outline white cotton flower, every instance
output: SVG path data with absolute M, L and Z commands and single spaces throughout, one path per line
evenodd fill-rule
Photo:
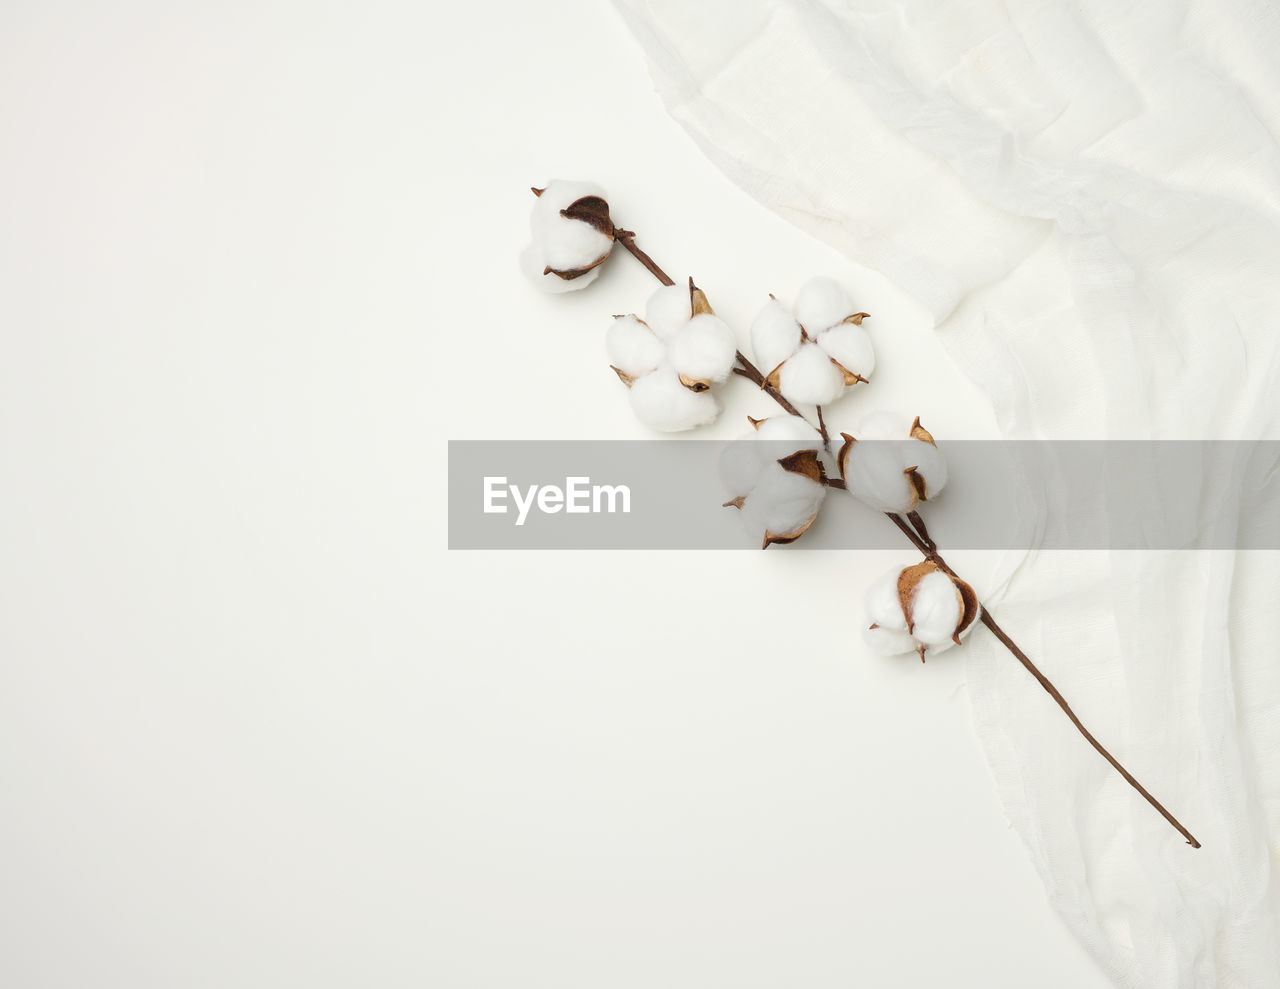
M 709 391 L 697 392 L 686 387 L 671 367 L 665 365 L 633 381 L 630 388 L 629 397 L 632 409 L 639 420 L 651 428 L 663 432 L 680 432 L 713 422 L 719 414 L 719 406 Z
M 645 322 L 659 337 L 666 339 L 670 337 L 690 320 L 693 314 L 693 286 L 687 287 L 680 285 L 662 286 L 654 291 L 646 302 L 645 311 Z
M 726 446 L 720 465 L 722 481 L 733 496 L 724 506 L 740 509 L 745 527 L 763 540 L 763 549 L 774 543 L 789 543 L 799 538 L 815 521 L 826 492 L 826 478 L 819 456 L 821 437 L 813 427 L 794 416 L 780 416 L 762 420 L 751 420 L 754 431 Z
M 666 354 L 666 346 L 645 322 L 633 315 L 616 317 L 606 336 L 606 349 L 611 366 L 634 379 L 656 370 Z
M 892 413 L 878 412 L 864 420 L 856 437 L 842 432 L 845 442 L 837 455 L 837 465 L 850 493 L 871 507 L 881 512 L 902 513 L 913 511 L 918 503 L 935 497 L 946 485 L 948 478 L 947 465 L 931 434 L 922 427 L 918 417 L 909 426 L 903 418 Z
M 593 184 L 573 181 L 553 180 L 543 189 L 532 189 L 537 198 L 531 216 L 531 242 L 521 254 L 521 269 L 544 291 L 555 293 L 571 291 L 586 287 L 599 275 L 600 267 L 611 253 L 615 240 L 614 229 L 603 190 Z
M 981 615 L 981 608 L 971 587 L 933 562 L 925 561 L 916 565 L 890 570 L 868 588 L 865 605 L 871 624 L 864 631 L 864 639 L 873 650 L 883 655 L 895 655 L 917 652 L 923 662 L 927 653 L 934 654 L 942 652 L 961 641 Z
M 827 404 L 840 396 L 845 388 L 844 376 L 828 354 L 816 344 L 805 343 L 781 365 L 769 380 L 784 396 L 796 402 L 820 405 Z
M 761 310 L 751 328 L 752 349 L 766 381 L 793 402 L 824 405 L 840 397 L 851 384 L 867 381 L 875 366 L 874 352 L 869 335 L 861 324 L 867 313 L 856 312 L 843 289 L 831 279 L 814 278 L 798 292 L 793 312 L 774 298 Z
M 701 313 L 692 316 L 683 327 L 668 338 L 668 357 L 683 378 L 698 381 L 723 381 L 732 370 L 737 351 L 734 335 L 727 325 L 716 316 L 708 313 Z
M 658 289 L 647 302 L 644 320 L 632 315 L 616 317 L 605 338 L 611 367 L 628 387 L 632 409 L 640 420 L 655 430 L 666 432 L 684 431 L 714 421 L 720 408 L 710 390 L 713 383 L 723 381 L 731 372 L 738 351 L 732 331 L 712 312 L 704 294 L 690 280 L 689 287 L 669 286 Z

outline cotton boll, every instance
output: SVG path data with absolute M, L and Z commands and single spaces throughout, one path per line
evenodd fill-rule
M 584 267 L 609 254 L 613 246 L 613 238 L 580 219 L 573 219 L 562 216 L 561 212 L 580 199 L 587 197 L 605 198 L 604 190 L 590 183 L 556 180 L 549 183 L 535 202 L 531 216 L 531 231 L 533 240 L 543 251 L 547 265 L 560 271 Z
M 537 197 L 530 217 L 531 245 L 521 257 L 521 268 L 542 290 L 555 293 L 578 290 L 592 283 L 598 275 L 597 267 L 611 253 L 614 242 L 606 206 L 596 225 L 582 218 L 561 216 L 561 211 L 590 196 L 604 200 L 604 191 L 591 183 L 554 180 Z M 589 269 L 576 278 L 564 278 L 555 272 L 570 272 Z
M 906 463 L 902 448 L 907 441 L 875 440 L 858 440 L 841 459 L 842 472 L 850 494 L 877 511 L 899 513 L 913 511 L 917 502 L 917 494 L 904 470 L 914 464 Z
M 840 396 L 845 388 L 844 377 L 824 351 L 815 344 L 808 343 L 801 346 L 797 352 L 785 361 L 778 373 L 778 387 L 784 396 L 794 402 L 821 405 L 830 403 Z
M 645 321 L 660 338 L 666 339 L 688 323 L 692 314 L 690 291 L 686 286 L 674 285 L 660 287 L 651 295 L 646 304 Z
M 843 323 L 823 332 L 817 338 L 818 345 L 844 368 L 853 374 L 869 379 L 875 367 L 875 357 L 869 333 L 861 326 L 849 323 Z
M 779 467 L 777 461 L 801 450 L 817 450 L 821 448 L 821 436 L 815 429 L 797 417 L 781 414 L 762 421 L 751 432 L 727 445 L 721 459 L 721 477 L 727 490 L 734 496 L 745 496 L 754 488 L 766 470 Z
M 521 269 L 539 289 L 550 294 L 565 293 L 582 289 L 591 284 L 599 276 L 602 266 L 598 266 L 573 279 L 565 279 L 555 274 L 544 271 L 548 265 L 547 257 L 537 245 L 531 244 L 522 251 L 520 258 Z
M 906 512 L 913 511 L 918 501 L 933 498 L 945 487 L 948 479 L 947 463 L 930 436 L 917 419 L 909 426 L 896 414 L 881 411 L 863 419 L 857 440 L 845 434 L 846 441 L 838 457 L 838 465 L 851 493 L 879 511 Z
M 852 303 L 840 285 L 829 278 L 819 277 L 811 280 L 802 287 L 797 295 L 794 308 L 795 317 L 811 336 L 839 323 L 854 312 Z
M 945 458 L 936 447 L 922 440 L 911 440 L 907 445 L 910 448 L 906 457 L 914 462 L 906 466 L 916 466 L 916 472 L 925 482 L 925 499 L 933 499 L 945 486 L 950 476 Z
M 948 576 L 939 570 L 926 575 L 918 581 L 911 593 L 909 608 L 912 625 L 912 635 L 931 649 L 946 643 L 950 643 L 963 615 L 963 602 L 957 589 Z
M 729 374 L 736 359 L 736 339 L 728 326 L 716 316 L 704 313 L 695 316 L 669 338 L 670 361 L 678 373 L 696 380 L 723 381 Z
M 731 330 L 720 320 L 706 310 L 693 317 L 693 295 L 705 303 L 705 297 L 693 287 L 665 286 L 653 293 L 647 303 L 645 321 L 630 317 L 616 319 L 607 343 L 612 362 L 628 379 L 630 400 L 636 416 L 653 429 L 668 432 L 683 431 L 712 421 L 719 415 L 719 405 L 709 392 L 710 382 L 724 379 L 730 372 L 737 349 Z
M 750 332 L 753 355 L 762 373 L 767 375 L 793 354 L 801 343 L 801 330 L 793 315 L 777 299 L 771 299 L 760 312 L 752 323 Z
M 756 441 L 753 434 L 735 440 L 726 445 L 721 455 L 719 464 L 721 480 L 726 490 L 734 497 L 745 496 L 754 486 L 763 470 L 767 465 L 766 452 L 767 448 Z
M 663 343 L 644 323 L 634 316 L 630 315 L 616 318 L 606 333 L 606 347 L 610 364 L 624 373 L 634 378 L 645 375 L 656 369 L 662 361 L 665 350 Z
M 657 370 L 635 380 L 628 393 L 633 411 L 641 421 L 653 429 L 664 432 L 679 432 L 714 421 L 719 413 L 719 406 L 709 391 L 694 392 L 680 383 L 677 373 L 669 365 L 665 364 Z
M 862 633 L 864 641 L 877 654 L 885 656 L 892 656 L 915 652 L 917 648 L 917 641 L 904 630 L 893 629 L 880 625 L 864 628 Z
M 790 472 L 774 462 L 764 470 L 742 506 L 743 520 L 753 532 L 786 537 L 806 527 L 817 513 L 825 496 L 825 487 L 804 475 Z
M 819 405 L 828 404 L 841 396 L 846 386 L 860 378 L 867 379 L 874 367 L 874 355 L 869 336 L 857 324 L 843 322 L 852 312 L 852 305 L 843 289 L 830 279 L 818 278 L 810 281 L 800 291 L 794 313 L 790 312 L 775 299 L 766 305 L 757 316 L 751 327 L 752 348 L 765 379 L 793 402 Z
M 902 572 L 902 567 L 895 567 L 885 573 L 868 587 L 865 597 L 865 605 L 870 622 L 886 629 L 900 631 L 906 634 L 907 622 L 901 603 L 898 587 L 899 578 Z
M 741 510 L 745 527 L 762 541 L 765 548 L 774 543 L 792 541 L 802 535 L 815 519 L 826 493 L 825 477 L 817 452 L 821 442 L 816 430 L 797 420 L 799 427 L 787 421 L 793 417 L 783 416 L 761 422 L 755 432 L 729 446 L 721 460 L 721 475 L 734 497 L 727 503 Z
M 536 199 L 530 217 L 531 231 L 535 242 L 547 248 L 554 241 L 561 250 L 574 243 L 572 239 L 574 232 L 588 231 L 603 239 L 604 249 L 585 259 L 584 264 L 606 252 L 612 247 L 612 239 L 599 231 L 593 225 L 582 220 L 565 217 L 561 213 L 580 200 L 589 197 L 606 198 L 604 190 L 591 183 L 561 180 L 552 180 Z M 578 243 L 591 243 L 599 245 L 600 241 L 584 241 Z
M 972 587 L 932 561 L 927 561 L 889 571 L 870 586 L 865 597 L 871 627 L 864 635 L 865 640 L 877 653 L 892 654 L 916 651 L 923 658 L 945 651 L 965 635 L 982 614 Z
M 531 217 L 531 230 L 534 243 L 542 250 L 545 266 L 564 271 L 587 267 L 610 254 L 614 239 L 583 220 L 566 218 L 560 214 L 580 199 L 593 196 L 605 199 L 604 191 L 594 184 L 574 181 L 556 180 L 549 183 L 535 202 Z

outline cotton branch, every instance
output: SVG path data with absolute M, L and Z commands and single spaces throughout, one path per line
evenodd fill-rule
M 1005 647 L 1039 683 L 1093 748 L 1157 811 L 1195 848 L 1201 848 L 1200 842 L 1157 800 L 1126 769 L 1084 726 L 1060 692 L 998 624 L 988 608 L 983 607 L 980 620 Z M 941 557 L 919 514 L 913 511 L 908 514 L 909 522 L 896 513 L 885 513 L 924 557 L 952 576 L 959 577 Z M 806 419 L 787 398 L 766 382 L 763 375 L 739 350 L 734 373 L 751 380 L 770 396 L 785 412 Z M 635 244 L 635 232 L 615 228 L 615 239 L 665 286 L 676 284 L 650 257 Z M 818 410 L 819 428 L 825 448 L 830 449 L 825 421 L 820 406 Z M 845 481 L 838 478 L 827 479 L 827 487 L 848 490 Z

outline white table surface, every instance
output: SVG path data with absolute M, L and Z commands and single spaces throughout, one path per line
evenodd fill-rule
M 841 278 L 868 312 L 881 364 L 874 383 L 831 415 L 839 426 L 881 403 L 908 404 L 941 436 L 994 437 L 990 409 L 948 362 L 922 310 L 883 280 L 797 232 L 730 186 L 662 110 L 631 37 L 608 5 L 575 0 L 554 5 L 272 4 L 18 4 L 0 14 L 0 543 L 0 980 L 5 986 L 609 987 L 1104 986 L 1105 980 L 1060 924 L 998 804 L 971 726 L 960 663 L 888 661 L 863 655 L 856 632 L 865 582 L 907 553 L 449 553 L 446 544 L 447 439 L 643 437 L 602 354 L 607 315 L 640 307 L 653 282 L 624 256 L 587 293 L 535 296 L 516 270 L 533 185 L 554 176 L 593 178 L 609 188 L 616 215 L 677 278 L 693 272 L 740 334 L 766 292 L 789 293 L 813 273 Z M 731 436 L 769 404 L 742 383 L 711 435 Z M 952 560 L 981 576 L 981 554 Z

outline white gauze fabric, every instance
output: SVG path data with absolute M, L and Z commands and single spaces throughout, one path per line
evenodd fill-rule
M 992 399 L 1003 434 L 1011 438 L 1277 438 L 1280 423 L 1280 21 L 1271 5 L 1240 0 L 1037 2 L 837 0 L 617 0 L 669 109 L 721 169 L 752 195 L 801 227 L 888 275 L 932 309 L 944 346 Z M 1011 563 L 1001 589 L 977 588 L 1007 628 L 1064 691 L 1082 718 L 1204 842 L 1195 852 L 1095 754 L 990 635 L 975 634 L 963 649 L 975 722 L 1007 814 L 1025 842 L 1059 914 L 1119 986 L 1259 986 L 1280 985 L 1280 667 L 1271 644 L 1280 641 L 1280 553 L 1029 552 Z M 1187 545 L 1203 547 L 1212 512 L 1206 497 L 1188 516 Z M 1185 482 L 1204 493 L 1212 486 L 1190 472 Z

